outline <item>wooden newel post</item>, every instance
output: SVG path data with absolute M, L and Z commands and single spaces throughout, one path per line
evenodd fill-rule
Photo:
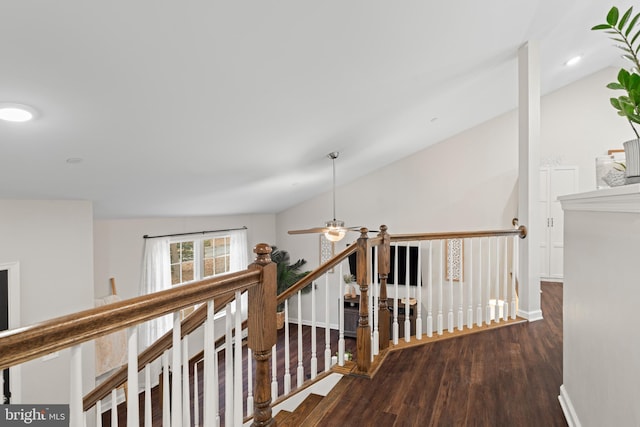
M 356 276 L 360 291 L 359 318 L 359 322 L 357 330 L 357 370 L 361 373 L 368 373 L 371 365 L 371 327 L 369 323 L 369 300 L 368 295 L 369 273 L 368 264 L 369 266 L 368 236 L 368 228 L 360 228 L 361 234 L 357 241 L 357 255 Z
M 378 236 L 382 238 L 382 243 L 379 248 L 378 253 L 378 269 L 380 280 L 380 289 L 378 313 L 379 345 L 380 350 L 388 348 L 390 339 L 390 314 L 388 306 L 387 285 L 388 275 L 390 271 L 390 237 L 387 231 L 387 225 L 381 225 Z
M 270 369 L 269 361 L 273 347 L 277 340 L 276 317 L 276 264 L 272 262 L 270 256 L 272 249 L 269 245 L 262 243 L 253 248 L 256 255 L 255 262 L 248 267 L 262 270 L 262 284 L 248 289 L 248 346 L 252 351 L 256 366 L 254 393 L 254 416 L 252 426 L 277 426 L 272 417 L 271 400 Z

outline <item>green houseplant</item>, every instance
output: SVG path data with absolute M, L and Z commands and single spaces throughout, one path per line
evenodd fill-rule
M 630 125 L 637 139 L 628 141 L 623 144 L 625 151 L 627 180 L 635 183 L 640 175 L 640 135 L 636 126 L 640 124 L 640 73 L 640 62 L 638 58 L 638 53 L 640 49 L 640 30 L 635 29 L 640 20 L 640 13 L 634 15 L 632 6 L 622 14 L 615 5 L 609 11 L 606 17 L 606 22 L 592 27 L 593 31 L 603 31 L 608 34 L 610 38 L 616 42 L 616 46 L 624 52 L 623 57 L 630 62 L 631 66 L 629 70 L 622 67 L 618 73 L 616 82 L 609 83 L 607 87 L 614 90 L 622 90 L 624 94 L 610 98 L 611 104 L 620 116 L 624 117 Z
M 277 295 L 279 295 L 296 283 L 311 271 L 302 271 L 302 267 L 306 264 L 306 259 L 299 259 L 292 264 L 289 252 L 285 250 L 278 249 L 276 246 L 272 246 L 271 261 L 277 264 Z M 284 303 L 279 303 L 277 308 L 278 314 L 278 325 L 281 329 L 280 323 L 284 324 Z M 309 292 L 312 288 L 308 285 L 301 291 L 304 293 Z

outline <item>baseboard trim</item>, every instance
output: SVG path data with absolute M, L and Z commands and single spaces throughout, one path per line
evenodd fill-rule
M 581 427 L 581 424 L 579 420 L 565 386 L 561 384 L 560 390 L 560 394 L 558 397 L 561 407 L 566 419 L 567 423 L 570 427 Z
M 529 312 L 524 311 L 522 310 L 518 310 L 517 314 L 518 316 L 526 319 L 530 322 L 534 321 L 543 320 L 543 315 L 541 310 L 537 310 Z

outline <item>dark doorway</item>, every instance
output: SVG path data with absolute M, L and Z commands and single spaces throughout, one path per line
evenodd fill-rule
M 8 290 L 8 270 L 0 270 L 0 332 L 9 329 Z M 2 374 L 4 381 L 3 380 L 4 387 L 3 391 L 4 403 L 10 403 L 10 398 L 9 369 L 5 369 Z

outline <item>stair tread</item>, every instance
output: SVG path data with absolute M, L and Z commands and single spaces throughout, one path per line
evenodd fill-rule
M 319 394 L 310 393 L 304 400 L 282 423 L 278 423 L 278 427 L 299 427 L 301 424 L 308 416 L 319 403 L 323 400 L 324 396 L 318 395 Z
M 349 376 L 343 376 L 328 394 L 324 397 L 320 403 L 313 408 L 304 421 L 300 425 L 300 427 L 312 427 L 317 425 L 321 418 L 341 401 L 343 395 L 346 391 L 354 378 Z
M 280 425 L 287 420 L 292 413 L 292 412 L 285 410 L 280 410 L 273 419 Z

